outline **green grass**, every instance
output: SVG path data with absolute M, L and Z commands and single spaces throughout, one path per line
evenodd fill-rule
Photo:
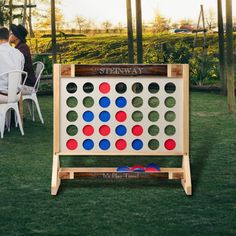
M 215 235 L 236 235 L 236 207 L 235 200 L 236 192 L 235 175 L 236 163 L 235 159 L 236 153 L 236 115 L 230 115 L 226 113 L 227 107 L 226 98 L 216 94 L 198 93 L 191 93 L 191 163 L 193 190 L 193 196 L 187 197 L 178 181 L 156 180 L 84 180 L 66 181 L 62 183 L 58 196 L 54 197 L 50 195 L 51 168 L 52 162 L 52 97 L 39 97 L 45 122 L 44 126 L 38 121 L 34 123 L 27 117 L 24 124 L 25 136 L 20 135 L 19 129 L 13 128 L 10 133 L 5 133 L 4 139 L 0 141 L 0 235 L 125 235 Z M 178 158 L 118 157 L 67 157 L 61 162 L 66 166 L 74 165 L 89 166 L 113 166 L 127 164 L 146 164 L 153 161 L 162 165 L 180 165 Z

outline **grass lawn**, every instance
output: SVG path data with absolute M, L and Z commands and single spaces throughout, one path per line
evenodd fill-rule
M 79 180 L 63 182 L 57 197 L 50 196 L 51 169 L 52 163 L 52 97 L 40 97 L 40 102 L 45 122 L 43 126 L 38 120 L 34 124 L 27 115 L 24 126 L 25 136 L 21 137 L 19 129 L 12 128 L 10 133 L 5 132 L 4 139 L 0 141 L 0 235 L 6 236 L 11 235 L 161 235 L 178 235 L 182 236 L 203 235 L 236 235 L 236 174 L 236 115 L 230 115 L 226 113 L 227 107 L 226 98 L 219 95 L 193 92 L 191 96 L 191 163 L 193 190 L 193 196 L 189 197 L 186 196 L 179 181 L 155 180 L 109 180 L 105 179 L 97 180 Z M 140 164 L 146 164 L 152 161 L 163 165 L 180 165 L 178 158 L 169 157 L 165 158 L 149 157 L 85 157 L 75 158 L 66 157 L 62 162 L 64 166 L 76 165 L 87 166 L 110 166 Z

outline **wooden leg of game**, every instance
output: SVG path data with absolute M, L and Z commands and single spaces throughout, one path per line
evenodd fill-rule
M 182 161 L 182 167 L 184 171 L 184 177 L 181 181 L 183 187 L 187 195 L 192 195 L 191 177 L 190 170 L 189 156 L 188 155 L 184 155 Z
M 60 186 L 61 180 L 59 176 L 60 162 L 59 157 L 58 155 L 54 155 L 53 157 L 53 161 L 52 176 L 51 191 L 51 195 L 57 195 L 58 190 Z

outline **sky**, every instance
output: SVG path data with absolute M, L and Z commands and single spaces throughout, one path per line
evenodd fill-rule
M 104 21 L 108 20 L 115 24 L 119 22 L 126 23 L 126 0 L 62 0 L 61 8 L 66 21 L 72 24 L 76 16 L 82 16 L 86 18 L 97 22 L 98 24 Z M 172 22 L 178 21 L 181 19 L 191 19 L 197 22 L 198 17 L 200 10 L 200 4 L 203 4 L 206 13 L 210 7 L 216 11 L 217 9 L 217 0 L 142 0 L 142 6 L 143 22 L 151 22 L 154 18 L 155 12 L 157 11 L 167 18 L 171 18 Z M 236 11 L 236 0 L 233 0 L 234 16 Z M 133 5 L 133 14 L 135 14 L 135 0 L 131 0 Z M 224 4 L 225 0 L 223 0 Z

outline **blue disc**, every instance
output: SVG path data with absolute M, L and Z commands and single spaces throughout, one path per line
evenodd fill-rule
M 94 114 L 90 111 L 87 111 L 83 113 L 83 119 L 87 122 L 91 122 L 94 118 Z
M 122 136 L 126 134 L 127 130 L 125 126 L 124 125 L 120 125 L 116 127 L 116 134 L 120 136 Z
M 110 147 L 110 142 L 106 139 L 102 139 L 99 144 L 100 149 L 104 150 L 108 150 Z
M 84 149 L 89 150 L 93 149 L 94 145 L 94 142 L 90 139 L 86 139 L 83 143 L 83 145 Z
M 143 143 L 140 139 L 136 139 L 132 142 L 132 146 L 134 150 L 138 150 L 142 149 L 143 145 Z
M 119 97 L 116 99 L 116 103 L 117 107 L 122 108 L 126 106 L 127 102 L 127 100 L 123 97 Z
M 99 101 L 100 106 L 104 108 L 108 107 L 110 104 L 110 99 L 107 97 L 102 97 Z
M 110 120 L 110 113 L 106 111 L 104 111 L 99 114 L 99 118 L 102 122 L 106 122 Z

